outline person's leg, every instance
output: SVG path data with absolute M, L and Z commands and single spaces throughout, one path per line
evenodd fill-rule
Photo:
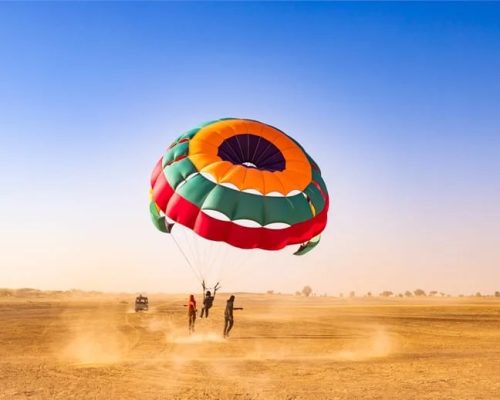
M 232 328 L 234 323 L 234 319 L 232 318 L 229 319 L 229 324 L 227 329 L 226 336 L 229 336 L 229 332 L 230 332 Z
M 205 311 L 205 318 L 208 318 L 209 311 L 210 307 L 207 307 Z
M 189 330 L 190 332 L 194 332 L 194 328 L 196 315 L 195 312 L 191 312 L 189 315 Z
M 225 338 L 227 335 L 227 330 L 229 322 L 228 318 L 225 318 L 224 330 L 224 334 L 223 334 Z

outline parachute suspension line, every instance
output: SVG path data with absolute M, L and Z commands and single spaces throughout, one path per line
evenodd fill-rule
M 220 276 L 216 275 L 213 274 L 213 267 L 219 260 L 220 262 L 220 256 L 219 258 L 221 247 L 223 247 L 223 243 L 214 241 L 211 241 L 209 251 L 208 249 L 207 268 L 207 277 L 215 281 L 219 280 Z
M 208 249 L 206 253 L 206 256 L 204 266 L 206 273 L 206 277 L 207 279 L 211 278 L 211 266 L 214 253 L 214 246 L 213 241 L 208 241 L 211 243 L 207 243 L 207 247 Z
M 233 253 L 232 259 L 233 258 L 232 262 L 238 262 L 238 270 L 243 271 L 246 266 L 252 264 L 255 260 L 255 258 L 257 250 L 255 249 L 250 249 L 246 250 L 242 250 L 243 253 Z M 219 274 L 223 275 L 226 264 L 227 263 L 223 263 L 220 267 Z M 235 260 L 234 258 L 234 254 L 237 254 L 237 258 Z M 230 257 L 231 259 L 231 253 L 230 255 L 229 253 Z
M 204 252 L 204 244 L 196 234 L 192 234 L 194 235 L 190 235 L 191 242 L 195 250 L 195 251 L 197 258 L 197 262 L 196 266 L 203 278 L 206 278 L 203 273 L 204 269 L 204 261 L 205 257 Z
M 201 266 L 206 273 L 208 271 L 207 266 L 209 261 L 209 257 L 211 254 L 211 250 L 213 242 L 211 241 L 207 241 L 209 242 L 204 241 L 202 247 L 201 246 L 202 253 Z M 208 278 L 208 277 L 209 276 L 205 277 Z
M 174 241 L 174 242 L 186 261 L 195 276 L 199 281 L 200 284 L 203 280 L 200 274 L 196 270 L 193 266 L 189 259 L 185 253 L 182 248 L 177 241 L 174 235 L 172 233 L 172 237 Z
M 225 243 L 221 243 L 221 252 L 217 258 L 218 264 L 215 269 L 215 273 L 216 277 L 225 276 L 224 270 L 227 264 L 238 266 L 238 270 L 241 270 L 241 266 L 246 263 L 247 259 L 242 256 L 241 249 L 237 249 Z
M 182 228 L 182 232 L 183 242 L 185 246 L 187 253 L 191 256 L 193 260 L 193 264 L 195 268 L 197 267 L 198 263 L 197 257 L 192 245 L 192 242 L 189 237 L 184 228 Z
M 188 231 L 183 227 L 176 232 L 183 232 L 179 234 L 178 239 L 183 239 L 177 242 L 178 246 L 184 250 L 184 255 L 189 261 L 193 271 L 196 271 L 196 275 L 200 282 L 206 281 L 211 278 L 210 272 L 207 267 L 215 260 L 211 260 L 215 257 L 214 251 L 217 247 L 214 247 L 217 242 L 200 239 L 201 237 Z
M 219 249 L 216 260 L 215 261 L 211 267 L 213 271 L 214 267 L 215 264 L 215 267 L 214 276 L 217 277 L 217 281 L 222 276 L 221 271 L 223 264 L 224 266 L 226 261 L 227 255 L 227 248 L 228 246 L 222 243 L 221 242 Z
M 204 281 L 207 279 L 205 265 L 206 256 L 205 255 L 206 249 L 206 245 L 196 233 L 193 233 L 190 237 L 198 259 L 197 263 L 197 267 Z
M 190 250 L 187 241 L 185 233 L 183 228 L 181 227 L 178 231 L 178 236 L 177 241 L 178 247 L 182 248 L 184 250 L 184 254 L 186 257 L 190 262 L 193 267 L 196 263 L 196 261 L 193 256 L 193 254 Z
M 205 254 L 205 241 L 199 236 L 195 233 L 191 234 L 186 231 L 186 237 L 187 235 L 193 248 L 197 258 L 197 262 L 196 266 L 202 278 L 206 278 L 203 273 L 204 269 L 204 263 L 206 258 Z
M 197 275 L 200 277 L 200 281 L 204 279 L 202 272 L 201 266 L 200 253 L 198 244 L 196 240 L 197 239 L 196 235 L 189 234 L 183 227 L 182 231 L 183 243 L 188 253 L 192 258 L 193 262 L 191 264 L 193 269 L 197 271 Z
M 186 247 L 187 252 L 189 253 L 193 260 L 193 264 L 195 269 L 199 272 L 199 259 L 196 245 L 195 244 L 189 234 L 183 229 L 182 231 L 183 239 L 184 242 Z
M 186 230 L 185 235 L 190 246 L 192 250 L 191 251 L 195 256 L 196 261 L 195 263 L 195 267 L 198 273 L 202 280 L 206 279 L 204 272 L 205 270 L 203 266 L 204 264 L 204 243 L 198 235 L 194 233 L 192 234 Z
M 210 255 L 210 259 L 208 260 L 207 267 L 207 276 L 212 277 L 215 281 L 219 280 L 220 276 L 217 274 L 212 275 L 213 270 L 215 265 L 219 262 L 220 264 L 221 260 L 221 256 L 220 258 L 221 253 L 224 248 L 225 247 L 223 243 L 219 242 L 214 242 L 214 240 L 211 244 Z

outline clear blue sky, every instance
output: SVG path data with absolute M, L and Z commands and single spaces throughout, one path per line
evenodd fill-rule
M 500 290 L 500 188 L 500 3 L 487 3 L 53 3 L 0 3 L 0 286 L 116 290 L 160 290 L 181 291 L 193 288 L 191 276 L 173 247 L 151 227 L 147 210 L 148 181 L 151 168 L 174 136 L 203 121 L 226 116 L 253 118 L 278 126 L 302 142 L 322 168 L 333 199 L 330 224 L 317 251 L 306 258 L 282 257 L 260 271 L 247 267 L 227 278 L 227 287 L 243 290 L 293 290 L 307 282 L 320 292 L 399 290 L 420 287 L 456 292 Z

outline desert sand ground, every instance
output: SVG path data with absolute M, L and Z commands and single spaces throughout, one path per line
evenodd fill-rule
M 306 298 L 293 296 L 238 294 L 235 302 L 245 310 L 235 311 L 236 321 L 231 337 L 225 341 L 221 336 L 223 321 L 222 317 L 226 294 L 217 297 L 209 319 L 197 320 L 196 334 L 187 336 L 186 296 L 150 295 L 151 311 L 143 313 L 133 312 L 133 295 L 79 295 L 12 292 L 4 291 L 0 301 L 0 399 L 342 399 L 500 399 L 500 298 L 344 299 L 325 297 Z

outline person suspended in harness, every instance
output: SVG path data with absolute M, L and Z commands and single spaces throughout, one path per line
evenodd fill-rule
M 194 297 L 194 295 L 190 295 L 189 302 L 187 306 L 188 308 L 189 331 L 190 334 L 194 332 L 195 330 L 196 313 L 197 313 L 196 305 L 196 301 Z
M 223 334 L 224 338 L 227 338 L 234 324 L 233 310 L 243 310 L 243 308 L 241 307 L 234 307 L 234 303 L 235 297 L 234 295 L 231 295 L 229 299 L 227 301 L 224 317 L 225 317 L 224 332 Z
M 213 306 L 214 298 L 215 300 L 216 291 L 220 288 L 219 283 L 218 281 L 216 285 L 215 285 L 213 294 L 213 296 L 209 290 L 206 291 L 205 283 L 203 280 L 202 284 L 203 290 L 203 306 L 201 312 L 200 318 L 201 318 L 205 315 L 206 318 L 208 318 L 210 308 Z

